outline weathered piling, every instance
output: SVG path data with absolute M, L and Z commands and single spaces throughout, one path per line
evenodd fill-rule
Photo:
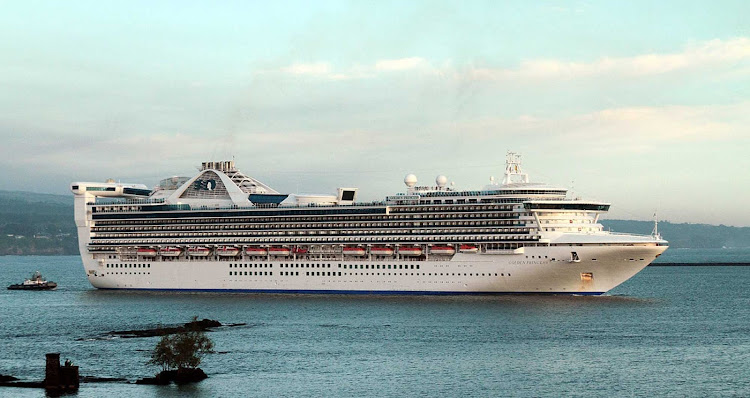
M 60 366 L 60 353 L 48 353 L 46 356 L 46 368 L 44 384 L 45 389 L 50 392 L 66 392 L 79 390 L 79 370 L 78 366 L 73 366 L 70 361 L 66 361 L 64 366 Z

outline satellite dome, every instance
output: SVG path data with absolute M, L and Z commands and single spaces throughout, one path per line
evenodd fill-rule
M 443 175 L 440 175 L 436 177 L 436 185 L 439 187 L 443 187 L 447 184 L 448 180 L 448 178 L 447 177 Z
M 409 175 L 405 176 L 404 181 L 405 185 L 410 188 L 415 186 L 417 182 L 417 178 L 416 175 L 412 174 L 407 174 Z

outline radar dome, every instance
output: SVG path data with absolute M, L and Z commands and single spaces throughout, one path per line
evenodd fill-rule
M 408 174 L 404 179 L 404 182 L 406 186 L 410 188 L 415 186 L 417 182 L 417 178 L 416 175 L 412 174 Z
M 439 187 L 443 187 L 447 184 L 448 180 L 448 178 L 447 177 L 443 175 L 440 175 L 436 177 L 436 185 Z

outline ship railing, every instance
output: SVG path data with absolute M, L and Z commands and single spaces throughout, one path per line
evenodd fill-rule
M 605 231 L 601 231 L 603 232 L 610 235 L 623 236 L 633 236 L 640 237 L 653 238 L 654 236 L 650 234 L 627 233 L 619 232 Z
M 161 204 L 165 202 L 165 199 L 113 199 L 108 198 L 106 199 L 99 199 L 93 202 L 87 202 L 87 205 L 122 205 L 145 204 Z

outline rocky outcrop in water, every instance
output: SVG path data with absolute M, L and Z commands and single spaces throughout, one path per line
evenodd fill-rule
M 176 384 L 180 385 L 198 382 L 203 380 L 208 377 L 202 369 L 198 368 L 182 368 L 177 370 L 172 370 L 162 371 L 152 378 L 145 378 L 137 380 L 135 384 L 162 385 L 167 385 L 173 382 Z
M 151 329 L 134 330 L 114 331 L 109 332 L 108 335 L 124 338 L 155 337 L 180 333 L 193 330 L 206 331 L 211 331 L 211 328 L 220 327 L 230 327 L 247 325 L 245 323 L 235 324 L 223 324 L 215 320 L 204 319 L 196 321 L 183 324 L 185 325 L 168 327 L 159 327 Z
M 18 381 L 19 379 L 12 376 L 0 374 L 0 382 L 5 382 Z

